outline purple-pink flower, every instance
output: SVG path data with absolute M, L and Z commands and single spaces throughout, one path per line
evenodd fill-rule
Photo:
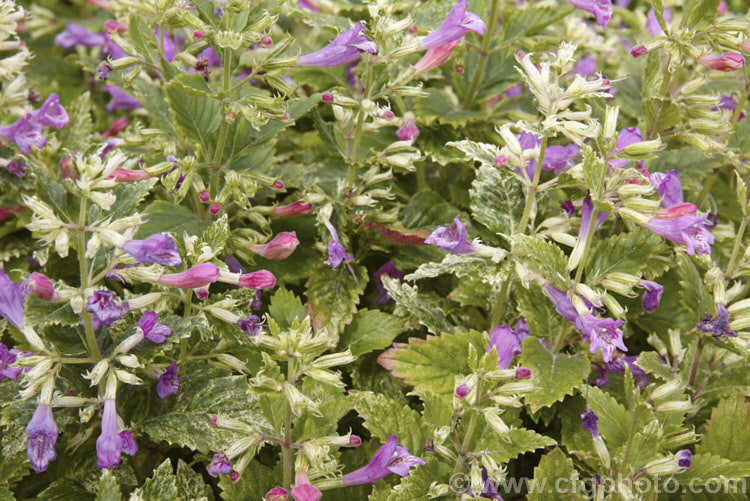
M 276 280 L 275 276 L 270 271 L 264 270 L 259 270 L 254 272 L 242 274 L 239 279 L 238 286 L 254 289 L 269 289 L 274 287 Z
M 182 288 L 190 288 L 192 289 L 202 287 L 217 281 L 220 271 L 216 266 L 211 263 L 203 263 L 194 266 L 182 272 L 170 274 L 162 274 L 157 281 L 160 285 Z
M 254 244 L 250 245 L 250 251 L 267 259 L 280 260 L 285 259 L 291 255 L 299 244 L 299 240 L 297 239 L 296 232 L 283 232 L 279 233 L 271 240 L 264 244 Z
M 136 441 L 133 435 L 131 430 L 125 430 L 119 433 L 121 441 L 121 448 L 122 452 L 128 455 L 133 456 L 138 452 L 138 446 Z
M 406 121 L 396 132 L 397 137 L 401 141 L 406 141 L 413 142 L 419 136 L 420 132 L 416 124 L 412 121 Z
M 8 141 L 16 144 L 23 153 L 27 154 L 31 151 L 31 146 L 35 146 L 40 149 L 46 145 L 47 140 L 43 133 L 44 127 L 42 124 L 32 119 L 32 115 L 30 114 L 25 118 L 20 119 L 9 126 L 0 127 L 0 137 Z
M 4 318 L 12 325 L 20 330 L 24 321 L 25 301 L 28 294 L 28 290 L 25 284 L 18 284 L 12 281 L 8 275 L 4 270 L 0 270 L 0 315 Z
M 145 311 L 139 320 L 138 327 L 142 330 L 144 337 L 158 344 L 164 342 L 167 336 L 171 335 L 171 328 L 165 325 L 158 323 L 158 317 L 156 313 L 152 311 Z
M 17 380 L 18 376 L 24 369 L 17 367 L 11 367 L 17 360 L 17 356 L 27 356 L 32 353 L 24 353 L 15 348 L 10 349 L 5 345 L 0 343 L 0 381 L 7 378 L 10 379 Z
M 241 318 L 237 322 L 237 326 L 242 330 L 246 332 L 250 338 L 256 336 L 260 331 L 264 325 L 260 317 L 256 315 L 251 315 L 247 317 Z
M 32 112 L 27 118 L 44 126 L 52 126 L 59 130 L 70 123 L 69 117 L 65 109 L 60 103 L 58 94 L 52 92 L 48 97 L 40 108 Z
M 27 440 L 27 455 L 35 472 L 40 473 L 46 471 L 48 464 L 56 458 L 55 444 L 57 439 L 58 429 L 54 419 L 50 405 L 46 404 L 39 404 L 26 428 Z
M 650 8 L 647 15 L 646 27 L 649 31 L 652 36 L 655 37 L 664 33 L 660 25 L 656 16 L 653 8 Z M 664 8 L 663 12 L 663 16 L 666 24 L 669 25 L 671 22 L 671 10 L 668 8 Z
M 731 328 L 730 323 L 729 314 L 726 308 L 723 304 L 716 304 L 716 315 L 714 316 L 709 315 L 703 318 L 703 320 L 697 326 L 702 332 L 711 334 L 716 340 L 722 340 L 728 337 L 736 337 L 737 333 Z
M 598 428 L 598 417 L 590 408 L 586 408 L 580 415 L 582 422 L 582 426 L 585 430 L 589 431 L 592 437 L 593 438 L 599 435 Z
M 116 109 L 129 110 L 133 110 L 142 107 L 142 104 L 125 91 L 118 87 L 113 85 L 107 85 L 103 89 L 110 94 L 111 100 L 106 104 L 106 109 L 110 114 L 114 113 Z
M 594 74 L 596 70 L 597 63 L 596 59 L 592 56 L 585 56 L 579 60 L 574 69 L 572 75 L 580 75 L 585 77 L 590 76 Z
M 172 362 L 162 375 L 159 377 L 156 389 L 159 397 L 163 399 L 178 392 L 180 378 L 177 377 L 178 368 L 176 362 Z
M 661 198 L 661 206 L 666 209 L 684 203 L 683 194 L 679 173 L 675 170 L 671 170 L 666 173 L 656 172 L 649 175 L 650 182 L 658 192 Z
M 361 33 L 363 26 L 361 20 L 353 28 L 342 33 L 333 40 L 329 45 L 322 49 L 313 53 L 301 56 L 297 62 L 297 66 L 318 66 L 331 67 L 349 63 L 358 57 L 360 53 L 366 52 L 372 54 L 377 54 L 378 50 L 376 44 L 369 38 Z
M 454 41 L 428 49 L 424 56 L 419 60 L 415 66 L 416 74 L 418 75 L 440 66 L 447 60 L 455 47 L 459 43 L 458 39 Z
M 64 30 L 56 35 L 54 39 L 54 44 L 64 48 L 69 49 L 75 45 L 81 45 L 89 48 L 94 47 L 103 46 L 105 42 L 104 35 L 91 32 L 78 24 L 67 22 Z
M 352 260 L 354 256 L 348 254 L 339 240 L 338 234 L 334 226 L 329 221 L 324 221 L 324 223 L 331 235 L 331 239 L 328 244 L 328 259 L 324 263 L 335 269 L 343 262 Z
M 144 264 L 148 264 L 155 263 L 167 266 L 178 268 L 182 265 L 182 260 L 178 249 L 172 238 L 166 233 L 154 234 L 143 240 L 131 240 L 126 242 L 122 245 L 122 249 L 129 254 L 138 262 Z
M 121 319 L 123 315 L 123 307 L 116 302 L 117 297 L 113 292 L 105 290 L 96 290 L 87 300 L 85 311 L 94 315 L 98 321 L 104 324 L 109 324 Z
M 226 474 L 230 473 L 232 468 L 228 458 L 225 453 L 220 451 L 215 453 L 210 463 L 207 467 L 208 474 L 213 477 L 217 477 L 221 474 Z
M 655 282 L 647 280 L 639 280 L 639 286 L 644 287 L 645 291 L 642 298 L 642 305 L 644 312 L 651 313 L 655 311 L 659 305 L 661 297 L 663 293 L 663 286 Z
M 584 241 L 588 238 L 588 234 L 594 209 L 594 205 L 591 198 L 590 194 L 583 199 L 581 214 L 581 224 L 579 230 L 578 238 L 580 241 Z M 599 211 L 596 216 L 596 220 L 594 224 L 594 233 L 607 217 L 608 217 L 609 213 L 604 211 Z
M 343 486 L 347 486 L 371 483 L 377 482 L 391 473 L 395 473 L 400 476 L 405 477 L 409 475 L 410 469 L 412 467 L 425 464 L 425 460 L 421 458 L 410 455 L 407 447 L 398 445 L 398 439 L 395 435 L 391 435 L 386 443 L 381 446 L 370 461 L 368 465 L 348 474 L 344 475 L 342 480 Z
M 34 271 L 29 277 L 26 282 L 27 283 L 29 292 L 35 297 L 44 301 L 53 301 L 56 297 L 54 287 L 49 278 L 42 274 Z
M 425 241 L 426 244 L 432 244 L 442 249 L 455 254 L 461 254 L 474 252 L 476 248 L 475 245 L 467 240 L 467 232 L 465 226 L 460 220 L 458 216 L 455 216 L 453 225 L 438 227 Z
M 610 151 L 609 155 L 612 156 L 616 155 L 622 152 L 626 146 L 643 141 L 643 138 L 640 131 L 637 127 L 627 127 L 619 131 L 615 147 Z M 609 160 L 608 167 L 613 168 L 625 168 L 631 161 L 631 160 L 623 158 Z
M 487 351 L 488 353 L 495 347 L 498 357 L 497 367 L 500 369 L 506 369 L 510 366 L 514 356 L 521 353 L 521 342 L 524 338 L 529 337 L 528 327 L 524 318 L 520 318 L 516 324 L 515 328 L 511 329 L 509 325 L 499 325 L 495 327 L 490 335 L 490 343 Z
M 615 320 L 608 318 L 598 318 L 590 314 L 585 314 L 581 317 L 584 339 L 590 340 L 590 352 L 593 353 L 601 349 L 604 362 L 611 361 L 616 348 L 627 351 L 627 349 L 623 342 L 623 333 L 619 327 L 623 324 L 622 320 Z
M 661 214 L 657 214 L 657 217 L 651 218 L 645 227 L 657 234 L 676 243 L 686 245 L 688 254 L 693 256 L 695 253 L 702 254 L 711 254 L 711 244 L 715 242 L 715 237 L 708 230 L 705 225 L 707 216 L 689 215 L 684 215 L 674 218 L 660 218 Z M 685 204 L 680 204 L 672 208 L 678 208 Z
M 298 470 L 295 475 L 295 486 L 291 491 L 292 496 L 294 497 L 295 501 L 318 501 L 322 496 L 322 492 L 311 484 L 308 479 L 306 471 L 302 470 Z
M 441 25 L 435 30 L 420 41 L 420 49 L 425 50 L 448 44 L 460 39 L 470 31 L 483 35 L 486 31 L 486 25 L 479 16 L 471 12 L 466 12 L 467 0 L 459 0 L 456 4 L 449 12 Z
M 611 0 L 567 0 L 575 7 L 595 15 L 597 23 L 603 28 L 606 28 L 613 13 L 612 3 Z
M 684 470 L 690 468 L 692 461 L 692 454 L 690 450 L 684 449 L 679 451 L 675 454 L 675 458 L 677 461 L 679 467 Z
M 697 58 L 698 62 L 709 68 L 720 71 L 727 72 L 738 70 L 745 67 L 745 60 L 743 56 L 738 53 L 731 52 L 723 54 L 720 56 L 712 56 L 705 54 L 702 55 Z
M 96 442 L 97 458 L 97 467 L 101 469 L 110 469 L 118 467 L 121 461 L 122 444 L 122 440 L 117 431 L 117 417 L 115 400 L 111 399 L 106 399 L 104 403 L 102 415 L 101 433 Z

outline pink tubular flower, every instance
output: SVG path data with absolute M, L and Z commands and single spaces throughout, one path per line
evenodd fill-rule
M 409 475 L 411 467 L 425 464 L 425 460 L 419 457 L 411 456 L 406 446 L 397 445 L 398 439 L 396 435 L 391 435 L 386 443 L 381 446 L 367 465 L 353 472 L 347 474 L 343 476 L 342 481 L 343 486 L 357 485 L 377 482 L 391 473 L 395 473 L 400 476 L 405 477 Z
M 220 271 L 216 266 L 211 263 L 202 263 L 180 273 L 166 274 L 161 275 L 157 281 L 161 285 L 187 289 L 188 288 L 192 289 L 205 286 L 209 284 L 217 281 Z
M 274 275 L 270 272 L 266 270 L 260 270 L 255 272 L 242 274 L 240 277 L 238 286 L 254 289 L 269 289 L 274 287 L 276 280 Z
M 147 171 L 141 170 L 134 170 L 122 168 L 116 168 L 110 176 L 118 182 L 134 182 L 143 180 L 147 179 L 151 177 Z
M 321 66 L 326 67 L 337 66 L 349 63 L 358 57 L 361 53 L 366 52 L 372 54 L 378 54 L 378 49 L 375 43 L 369 38 L 361 33 L 364 28 L 361 21 L 349 30 L 345 31 L 338 36 L 326 47 L 316 52 L 298 57 L 297 66 Z
M 470 31 L 483 35 L 486 31 L 486 24 L 481 20 L 479 16 L 471 12 L 466 12 L 467 0 L 459 0 L 456 4 L 450 11 L 440 26 L 420 41 L 420 50 L 426 50 L 445 45 L 459 40 Z
M 264 244 L 254 244 L 249 247 L 251 251 L 268 259 L 280 260 L 285 259 L 290 256 L 298 245 L 299 241 L 296 236 L 296 232 L 281 232 L 275 236 L 272 240 Z
M 105 33 L 110 34 L 114 32 L 123 33 L 129 31 L 129 27 L 125 24 L 114 20 L 110 20 L 104 23 L 104 29 Z
M 634 57 L 636 58 L 644 55 L 648 52 L 646 48 L 641 45 L 639 45 L 634 47 L 630 50 L 630 54 Z
M 490 336 L 490 344 L 487 351 L 488 353 L 495 347 L 498 357 L 497 367 L 500 369 L 506 369 L 510 366 L 514 356 L 521 353 L 521 340 L 529 336 L 528 328 L 525 319 L 521 317 L 516 324 L 515 328 L 511 329 L 509 325 L 499 325 L 494 328 Z
M 419 136 L 420 132 L 416 125 L 413 121 L 406 121 L 403 126 L 396 131 L 396 134 L 399 140 L 413 142 Z
M 23 205 L 17 205 L 0 207 L 0 221 L 11 218 L 13 214 L 23 211 L 27 208 Z
M 595 15 L 597 23 L 603 28 L 606 28 L 613 12 L 612 4 L 611 0 L 567 0 L 575 7 Z
M 685 215 L 670 219 L 665 219 L 657 217 L 651 219 L 646 226 L 648 229 L 673 242 L 686 245 L 688 254 L 693 256 L 696 252 L 699 254 L 711 254 L 711 249 L 710 245 L 714 243 L 715 239 L 713 235 L 706 229 L 705 222 L 708 216 L 688 215 Z
M 273 209 L 272 216 L 281 217 L 288 217 L 298 215 L 310 214 L 311 210 L 312 204 L 306 203 L 300 200 L 290 204 L 282 206 L 278 206 Z
M 267 501 L 287 501 L 289 493 L 283 488 L 279 486 L 276 486 L 267 493 L 266 494 L 264 499 Z
M 103 9 L 109 10 L 111 6 L 109 0 L 84 0 L 88 3 L 95 6 L 99 7 Z
M 309 480 L 305 471 L 300 470 L 295 473 L 295 486 L 292 490 L 291 493 L 296 501 L 318 501 L 322 496 L 322 492 L 314 486 L 310 484 Z
M 429 49 L 421 59 L 420 59 L 415 66 L 417 76 L 418 75 L 440 66 L 447 60 L 455 47 L 459 43 L 459 39 L 446 44 L 440 45 Z
M 113 122 L 105 133 L 102 137 L 104 139 L 115 136 L 126 129 L 130 125 L 130 121 L 124 117 L 120 117 Z
M 738 53 L 730 52 L 731 53 L 726 53 L 720 56 L 712 56 L 705 54 L 698 57 L 698 62 L 709 68 L 725 72 L 734 71 L 745 67 L 745 60 L 743 56 Z
M 56 297 L 54 287 L 49 278 L 42 274 L 34 271 L 29 277 L 27 281 L 30 293 L 35 297 L 44 301 L 53 301 Z

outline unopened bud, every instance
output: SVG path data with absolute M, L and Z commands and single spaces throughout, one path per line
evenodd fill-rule
M 322 94 L 321 98 L 324 102 L 328 103 L 332 103 L 334 102 L 334 98 L 333 94 L 327 92 Z
M 221 203 L 216 202 L 211 204 L 209 210 L 212 215 L 216 215 L 217 214 L 222 210 L 223 206 Z
M 470 388 L 466 385 L 465 384 L 461 384 L 455 389 L 454 396 L 460 399 L 463 399 L 470 392 Z
M 521 367 L 515 370 L 515 378 L 518 379 L 527 379 L 532 377 L 532 372 L 529 368 L 523 367 Z
M 493 161 L 493 165 L 496 167 L 506 166 L 507 164 L 507 158 L 503 155 L 498 155 L 494 157 Z
M 632 48 L 630 52 L 631 55 L 636 58 L 644 55 L 648 52 L 646 48 L 643 46 L 639 45 Z
M 201 202 L 206 203 L 208 203 L 210 200 L 210 196 L 209 192 L 205 191 L 201 191 L 199 194 L 199 198 Z

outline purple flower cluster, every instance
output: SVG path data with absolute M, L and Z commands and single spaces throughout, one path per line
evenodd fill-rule
M 498 369 L 506 369 L 510 367 L 512 359 L 516 355 L 521 353 L 521 341 L 530 336 L 528 326 L 524 318 L 520 318 L 513 329 L 506 325 L 500 325 L 494 328 L 490 336 L 490 343 L 487 350 L 488 354 L 495 347 L 499 359 L 497 365 Z
M 144 264 L 149 264 L 154 263 L 179 268 L 182 264 L 182 260 L 178 249 L 172 238 L 166 234 L 154 234 L 144 240 L 131 240 L 122 245 L 122 249 L 129 254 L 138 262 Z
M 421 458 L 410 455 L 407 447 L 398 445 L 398 439 L 395 435 L 391 435 L 386 443 L 381 446 L 367 465 L 353 472 L 344 475 L 342 480 L 343 486 L 347 486 L 371 483 L 377 482 L 391 473 L 395 473 L 400 476 L 405 477 L 409 475 L 410 469 L 412 467 L 425 464 L 425 460 Z
M 458 216 L 455 216 L 453 225 L 438 227 L 425 241 L 426 244 L 431 244 L 443 250 L 457 254 L 473 253 L 477 247 L 467 239 L 467 232 L 464 225 L 460 220 Z
M 40 149 L 46 145 L 47 140 L 44 134 L 44 126 L 52 126 L 59 130 L 71 122 L 65 109 L 59 102 L 59 96 L 55 93 L 51 93 L 43 105 L 39 109 L 29 113 L 9 126 L 0 127 L 0 138 L 15 143 L 24 154 L 29 154 L 32 145 Z
M 127 303 L 118 304 L 116 300 L 117 296 L 113 292 L 105 290 L 96 290 L 87 300 L 85 311 L 92 314 L 95 319 L 101 324 L 109 324 L 121 319 L 127 311 Z
M 162 324 L 158 323 L 158 317 L 156 313 L 152 311 L 145 311 L 142 315 L 138 323 L 138 327 L 142 330 L 144 337 L 158 344 L 164 342 L 167 336 L 171 335 L 171 328 Z

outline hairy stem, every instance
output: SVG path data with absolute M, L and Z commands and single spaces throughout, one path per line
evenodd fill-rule
M 347 191 L 351 190 L 354 184 L 356 169 L 358 162 L 358 157 L 361 141 L 363 127 L 364 123 L 365 113 L 361 105 L 360 107 L 357 118 L 351 153 L 351 160 L 348 168 L 346 185 Z M 373 77 L 373 68 L 372 57 L 367 57 L 367 67 L 366 80 L 363 97 L 363 101 L 369 98 L 371 90 Z
M 82 197 L 80 204 L 78 238 L 78 254 L 81 288 L 82 294 L 85 289 L 89 287 L 88 274 L 88 269 L 86 255 L 86 237 L 85 232 L 87 209 L 87 199 Z M 92 318 L 90 313 L 84 311 L 84 326 L 87 348 L 90 358 L 98 361 L 101 359 L 101 355 L 93 328 Z
M 472 412 L 467 429 L 460 447 L 454 468 L 454 473 L 458 473 L 463 470 L 464 462 L 464 458 L 468 450 L 473 433 L 476 426 L 476 421 L 478 412 Z M 477 384 L 477 403 L 482 399 L 479 398 L 481 386 L 481 379 Z
M 499 0 L 492 0 L 489 16 L 489 27 L 483 37 L 482 45 L 477 66 L 463 104 L 463 109 L 467 109 L 471 106 L 480 83 L 489 53 L 489 48 L 493 34 L 497 26 L 498 18 L 497 12 L 499 4 Z
M 703 349 L 704 345 L 703 344 L 702 339 L 699 339 L 697 348 L 695 352 L 688 383 L 688 386 L 692 387 L 694 385 L 698 369 L 699 364 Z
M 743 216 L 734 244 L 731 255 L 730 260 L 727 266 L 726 276 L 731 277 L 733 271 L 736 263 L 736 261 L 746 228 L 747 222 L 747 216 Z
M 507 296 L 508 290 L 512 279 L 509 276 L 503 283 L 497 299 L 497 303 L 495 306 L 492 316 L 491 322 L 490 329 L 494 329 L 495 326 L 499 325 L 504 311 L 504 307 Z
M 217 148 L 215 152 L 212 170 L 210 180 L 210 196 L 213 201 L 218 191 L 218 181 L 220 169 L 227 137 L 229 124 L 226 118 L 227 111 L 226 105 L 222 105 L 222 120 Z M 231 48 L 225 48 L 223 55 L 223 90 L 226 95 L 228 92 L 231 74 Z
M 282 446 L 283 468 L 283 474 L 284 488 L 287 492 L 291 491 L 292 465 L 292 447 L 291 438 L 292 416 L 292 411 L 290 403 L 287 400 L 284 428 L 284 437 Z M 287 376 L 287 384 L 295 384 L 296 377 L 293 377 L 293 361 L 291 358 L 288 363 Z

